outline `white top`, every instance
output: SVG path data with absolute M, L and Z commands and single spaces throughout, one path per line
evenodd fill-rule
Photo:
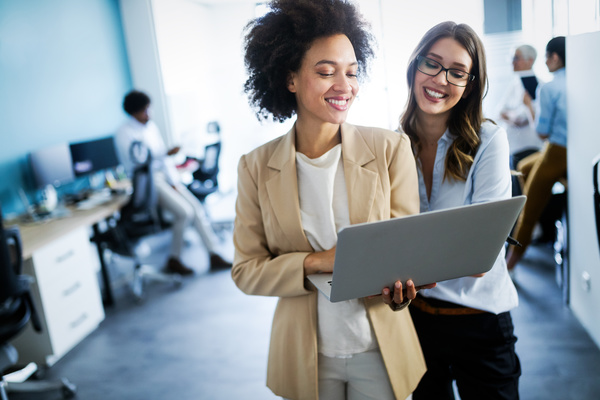
M 179 175 L 172 159 L 168 156 L 166 147 L 156 124 L 151 120 L 143 124 L 131 116 L 120 128 L 115 136 L 116 144 L 120 159 L 126 170 L 128 175 L 133 174 L 134 165 L 131 159 L 130 152 L 131 144 L 135 141 L 141 141 L 149 148 L 152 155 L 152 162 L 153 170 L 164 176 L 168 183 L 172 185 L 180 181 Z
M 534 119 L 529 109 L 523 102 L 525 91 L 521 78 L 535 76 L 531 69 L 526 71 L 516 71 L 509 85 L 502 103 L 502 107 L 500 111 L 508 114 L 510 121 L 503 120 L 498 116 L 497 122 L 506 129 L 511 155 L 527 149 L 540 149 L 543 144 L 543 140 L 537 135 Z M 538 78 L 537 94 L 536 99 L 532 103 L 534 108 L 539 115 L 538 101 L 540 88 L 543 84 Z M 522 126 L 518 125 L 525 124 Z
M 333 248 L 337 242 L 337 232 L 343 227 L 350 225 L 348 202 L 341 152 L 341 144 L 339 144 L 319 158 L 311 159 L 300 153 L 296 153 L 297 173 L 300 208 L 302 224 L 308 240 L 315 251 L 323 251 Z M 349 357 L 354 354 L 377 348 L 377 343 L 369 321 L 363 301 L 359 299 L 332 303 L 319 291 L 318 300 L 318 351 L 327 357 Z
M 418 167 L 420 200 L 420 211 L 424 212 L 488 201 L 511 198 L 511 178 L 509 164 L 509 148 L 505 130 L 489 122 L 485 122 L 482 126 L 480 133 L 481 142 L 465 182 L 448 178 L 444 179 L 445 160 L 448 149 L 454 138 L 447 130 L 439 140 L 435 160 L 430 200 L 428 200 L 421 168 Z M 481 278 L 467 277 L 441 282 L 434 288 L 420 291 L 423 296 L 435 298 L 461 305 L 491 312 L 497 314 L 510 310 L 518 305 L 518 297 L 516 289 L 508 273 L 505 260 L 505 251 L 503 247 L 492 269 Z M 474 246 L 478 244 L 465 244 L 463 251 L 468 251 L 470 245 Z M 432 242 L 432 250 L 436 247 Z

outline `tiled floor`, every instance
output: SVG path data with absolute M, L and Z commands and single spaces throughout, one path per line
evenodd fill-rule
M 78 386 L 78 398 L 85 400 L 106 400 L 203 399 L 212 400 L 229 399 L 266 400 L 277 398 L 265 386 L 266 361 L 271 320 L 276 299 L 243 295 L 232 283 L 229 270 L 212 272 L 208 270 L 206 254 L 195 235 L 191 235 L 185 256 L 187 264 L 196 268 L 198 274 L 186 280 L 180 289 L 156 283 L 148 287 L 146 300 L 140 304 L 135 302 L 129 292 L 122 290 L 114 307 L 107 310 L 106 318 L 99 328 L 47 372 L 49 378 L 65 376 Z M 533 247 L 518 268 L 517 282 L 520 295 L 520 305 L 513 313 L 518 338 L 517 349 L 522 363 L 521 400 L 585 400 L 600 399 L 600 352 L 567 307 L 561 304 L 560 293 L 554 281 L 554 273 L 550 249 Z M 152 246 L 155 256 L 148 260 L 160 265 L 164 260 L 169 238 L 167 233 L 156 237 Z M 41 395 L 14 395 L 10 399 L 61 399 L 60 392 Z
M 591 400 L 600 399 L 600 351 L 567 306 L 563 305 L 560 291 L 556 285 L 554 266 L 551 250 L 546 247 L 529 248 L 525 257 L 518 267 L 516 280 L 519 293 L 520 305 L 512 314 L 518 339 L 517 350 L 521 361 L 523 373 L 520 383 L 522 399 Z

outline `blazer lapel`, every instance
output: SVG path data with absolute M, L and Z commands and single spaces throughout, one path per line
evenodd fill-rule
M 293 127 L 285 136 L 278 145 L 268 162 L 266 166 L 274 172 L 266 183 L 267 192 L 277 220 L 289 241 L 300 251 L 314 251 L 304 233 L 301 221 L 295 157 L 295 127 Z
M 378 173 L 367 168 L 366 165 L 375 159 L 375 156 L 356 127 L 349 124 L 343 124 L 341 128 L 342 136 L 342 151 L 344 166 L 344 170 L 348 196 L 350 220 L 351 224 L 368 222 L 375 198 L 376 186 L 379 182 Z

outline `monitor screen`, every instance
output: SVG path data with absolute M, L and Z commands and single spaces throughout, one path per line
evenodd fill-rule
M 80 176 L 119 166 L 119 162 L 113 136 L 108 137 L 95 140 L 70 144 L 71 157 L 72 157 L 73 170 L 76 176 Z
M 69 146 L 66 142 L 45 148 L 29 153 L 29 162 L 32 169 L 36 186 L 39 188 L 49 185 L 57 186 L 61 184 L 69 183 L 75 179 Z

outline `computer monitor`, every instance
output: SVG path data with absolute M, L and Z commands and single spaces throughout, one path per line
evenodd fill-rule
M 70 144 L 71 157 L 74 173 L 77 177 L 108 169 L 117 167 L 119 162 L 113 136 L 103 138 L 89 141 Z
M 62 143 L 48 147 L 29 153 L 29 161 L 33 174 L 36 186 L 40 188 L 50 185 L 57 186 L 73 181 L 75 178 L 71 157 L 70 149 L 68 143 Z

